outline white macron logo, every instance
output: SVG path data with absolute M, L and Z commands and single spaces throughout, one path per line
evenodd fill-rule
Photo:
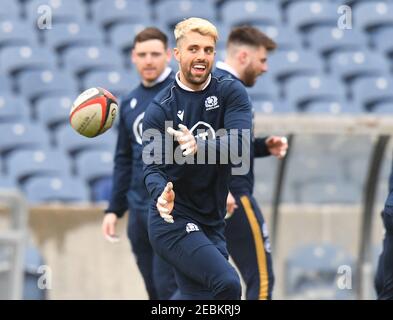
M 218 102 L 218 98 L 215 96 L 211 96 L 207 98 L 206 97 L 205 103 L 206 111 L 212 110 L 218 108 L 219 106 Z
M 183 121 L 184 115 L 184 110 L 179 110 L 177 113 L 177 115 L 181 121 Z
M 136 107 L 137 103 L 137 99 L 136 98 L 132 98 L 130 102 L 130 106 L 132 110 L 133 109 Z
M 196 231 L 199 231 L 199 229 L 197 225 L 193 223 L 187 223 L 186 228 L 186 232 L 188 233 Z

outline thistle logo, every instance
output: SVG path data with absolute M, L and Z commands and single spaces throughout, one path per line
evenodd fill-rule
M 130 105 L 131 109 L 135 109 L 135 108 L 137 104 L 137 99 L 136 98 L 132 98 L 130 102 Z
M 205 101 L 205 105 L 206 111 L 209 111 L 215 109 L 219 107 L 218 100 L 219 99 L 215 96 L 209 96 Z
M 142 123 L 144 116 L 144 112 L 143 112 L 136 118 L 133 124 L 133 132 L 136 140 L 138 144 L 142 145 L 142 136 L 143 132 Z
M 199 231 L 199 228 L 196 224 L 192 223 L 187 223 L 186 228 L 186 232 L 188 233 L 192 232 Z

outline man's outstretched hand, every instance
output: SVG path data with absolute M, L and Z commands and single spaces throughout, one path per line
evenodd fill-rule
M 171 214 L 173 210 L 174 206 L 174 204 L 175 194 L 173 190 L 173 186 L 172 182 L 168 182 L 164 190 L 161 195 L 157 200 L 157 209 L 160 215 L 165 221 L 169 223 L 173 223 L 174 222 L 173 217 Z
M 183 156 L 186 156 L 192 154 L 192 155 L 196 153 L 197 151 L 197 145 L 195 137 L 193 135 L 185 125 L 179 124 L 179 129 L 181 130 L 176 130 L 171 127 L 168 127 L 167 130 L 168 133 L 176 138 L 180 145 L 181 150 L 183 150 Z

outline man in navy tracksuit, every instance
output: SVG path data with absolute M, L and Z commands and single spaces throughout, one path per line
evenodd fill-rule
M 147 108 L 144 120 L 143 148 L 145 183 L 152 198 L 149 215 L 149 237 L 155 251 L 174 267 L 176 279 L 182 299 L 240 299 L 241 295 L 240 278 L 228 261 L 228 254 L 224 235 L 226 206 L 230 174 L 232 170 L 232 165 L 239 160 L 244 163 L 242 170 L 249 172 L 249 163 L 244 155 L 249 153 L 249 140 L 251 132 L 251 108 L 247 93 L 241 83 L 229 77 L 218 77 L 211 74 L 214 59 L 217 30 L 209 21 L 197 18 L 190 18 L 177 24 L 175 31 L 177 46 L 174 52 L 181 68 L 173 84 L 156 96 L 152 104 Z M 171 145 L 171 134 L 175 137 L 176 143 Z M 244 157 L 234 158 L 235 153 Z M 228 164 L 224 159 L 231 159 Z
M 102 228 L 105 236 L 110 242 L 116 240 L 115 231 L 115 226 L 118 218 L 121 218 L 128 209 L 129 214 L 127 234 L 130 240 L 132 249 L 136 257 L 136 261 L 143 278 L 150 299 L 169 299 L 176 289 L 176 285 L 172 268 L 154 253 L 148 238 L 147 225 L 149 195 L 143 182 L 142 157 L 142 122 L 146 108 L 157 93 L 171 83 L 174 77 L 173 72 L 167 66 L 170 59 L 170 53 L 167 47 L 167 36 L 155 28 L 146 28 L 135 37 L 132 59 L 141 77 L 141 84 L 123 99 L 120 108 L 120 120 L 118 137 L 114 162 L 113 186 L 109 206 L 104 217 Z
M 262 157 L 274 155 L 281 159 L 285 154 L 288 147 L 287 142 L 280 137 L 272 136 L 266 138 L 253 138 L 251 144 L 250 160 L 251 168 L 247 175 L 234 175 L 231 180 L 227 206 L 228 215 L 225 235 L 227 240 L 228 250 L 240 272 L 247 286 L 246 298 L 250 300 L 265 299 L 271 299 L 274 280 L 269 238 L 267 228 L 261 211 L 253 195 L 254 179 L 253 167 L 254 157 Z M 250 87 L 254 85 L 258 76 L 267 71 L 267 53 L 275 49 L 276 43 L 256 28 L 247 26 L 234 28 L 229 35 L 227 43 L 227 53 L 225 62 L 217 62 L 215 74 L 230 76 L 242 82 L 245 86 Z
M 377 298 L 380 300 L 393 300 L 393 165 L 389 181 L 389 194 L 385 204 L 384 210 L 382 212 L 382 217 L 385 229 L 385 236 L 383 242 L 383 250 L 379 258 L 375 283 L 377 294 Z

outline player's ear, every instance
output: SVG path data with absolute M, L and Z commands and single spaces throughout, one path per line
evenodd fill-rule
M 249 56 L 247 52 L 248 51 L 242 50 L 240 50 L 238 54 L 238 58 L 240 63 L 244 65 L 247 64 L 247 63 Z
M 180 52 L 179 48 L 175 47 L 173 50 L 175 59 L 179 62 L 180 62 Z

